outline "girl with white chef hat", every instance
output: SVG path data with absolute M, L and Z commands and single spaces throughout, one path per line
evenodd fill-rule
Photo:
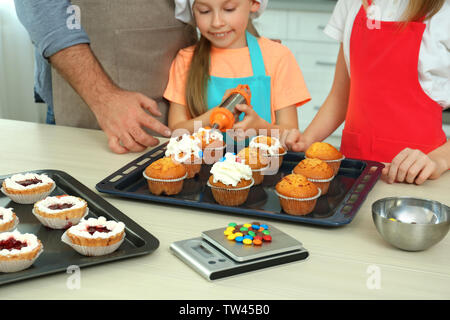
M 194 121 L 202 121 L 202 127 L 209 126 L 209 117 L 212 109 L 220 104 L 227 90 L 235 88 L 239 85 L 249 85 L 251 93 L 251 106 L 239 104 L 237 108 L 245 115 L 242 120 L 234 124 L 234 129 L 275 129 L 298 128 L 296 108 L 310 100 L 310 96 L 305 84 L 301 71 L 293 55 L 286 46 L 258 35 L 251 21 L 263 12 L 267 4 L 267 0 L 175 0 L 176 8 L 176 18 L 184 22 L 194 24 L 202 36 L 196 45 L 180 50 L 171 66 L 168 83 L 164 96 L 170 103 L 168 124 L 172 130 L 182 128 L 194 132 Z
M 293 151 L 304 151 L 312 142 L 326 139 L 345 119 L 345 125 L 342 136 L 341 151 L 346 157 L 384 162 L 383 177 L 388 183 L 401 182 L 421 184 L 428 179 L 435 179 L 450 168 L 450 144 L 442 128 L 442 110 L 450 106 L 450 0 L 339 0 L 330 20 L 324 31 L 328 35 L 341 42 L 332 89 L 316 116 L 302 135 L 298 130 L 291 130 L 284 143 Z

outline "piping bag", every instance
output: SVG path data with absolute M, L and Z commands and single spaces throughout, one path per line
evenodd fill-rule
M 248 85 L 238 85 L 237 87 L 232 89 L 224 99 L 223 101 L 218 107 L 214 108 L 210 116 L 210 121 L 211 129 L 219 130 L 223 132 L 233 127 L 234 123 L 238 121 L 241 112 L 234 107 L 239 104 L 246 104 L 250 106 L 251 98 L 251 94 L 250 89 Z

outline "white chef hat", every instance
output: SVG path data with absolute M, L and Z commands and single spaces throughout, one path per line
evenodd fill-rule
M 196 0 L 174 0 L 175 2 L 175 18 L 183 22 L 187 23 L 191 22 L 193 18 L 192 7 L 195 1 Z M 266 7 L 269 0 L 254 0 L 260 3 L 260 7 L 258 11 L 254 13 L 251 13 L 251 18 L 256 18 L 260 16 L 262 14 Z

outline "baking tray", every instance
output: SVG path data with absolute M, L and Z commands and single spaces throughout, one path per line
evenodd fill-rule
M 157 196 L 150 193 L 142 173 L 149 164 L 164 156 L 167 142 L 141 156 L 105 178 L 96 185 L 96 189 L 101 192 L 117 196 L 149 201 L 206 209 L 213 212 L 230 213 L 256 217 L 333 227 L 345 225 L 352 221 L 364 200 L 381 175 L 381 171 L 384 165 L 378 162 L 352 159 L 343 159 L 338 174 L 331 183 L 328 194 L 319 198 L 313 212 L 304 216 L 295 216 L 284 213 L 280 205 L 278 196 L 274 192 L 275 185 L 285 175 L 290 174 L 299 161 L 304 160 L 304 153 L 298 153 L 288 152 L 284 157 L 283 163 L 276 175 L 266 176 L 262 184 L 251 188 L 247 201 L 239 207 L 222 206 L 214 201 L 211 190 L 206 185 L 211 165 L 202 165 L 201 173 L 194 178 L 185 180 L 182 191 L 178 194 L 173 196 Z
M 0 273 L 0 285 L 13 282 L 60 272 L 66 272 L 69 266 L 76 266 L 80 268 L 142 255 L 149 254 L 158 248 L 159 240 L 97 194 L 65 172 L 56 170 L 37 170 L 32 172 L 46 174 L 55 181 L 56 187 L 51 195 L 60 195 L 67 194 L 83 198 L 88 203 L 89 213 L 86 218 L 103 216 L 109 220 L 122 221 L 125 225 L 126 237 L 120 247 L 112 253 L 104 256 L 92 257 L 83 256 L 61 241 L 61 237 L 65 230 L 56 230 L 45 227 L 32 214 L 32 204 L 17 204 L 0 192 L 0 207 L 13 208 L 20 221 L 17 229 L 22 233 L 34 233 L 41 241 L 45 249 L 31 267 L 22 271 L 11 273 Z M 0 184 L 7 178 L 14 174 L 0 176 Z

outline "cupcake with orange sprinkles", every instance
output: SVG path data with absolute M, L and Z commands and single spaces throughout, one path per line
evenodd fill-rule
M 286 176 L 276 184 L 275 191 L 279 198 L 282 209 L 287 213 L 293 215 L 307 215 L 313 211 L 317 201 L 321 194 L 321 190 L 304 176 L 300 174 L 291 174 Z

